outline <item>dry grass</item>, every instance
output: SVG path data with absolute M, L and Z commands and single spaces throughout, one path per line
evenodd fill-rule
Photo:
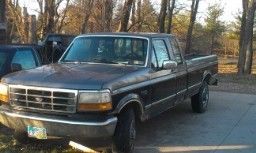
M 237 57 L 233 58 L 219 57 L 219 73 L 222 74 L 228 74 L 233 73 L 231 74 L 237 73 L 237 63 L 238 59 Z M 256 59 L 254 59 L 255 62 L 253 63 L 252 72 L 254 74 L 256 74 Z
M 219 83 L 217 87 L 211 87 L 212 90 L 219 91 L 231 92 L 240 93 L 252 94 L 256 94 L 256 59 L 254 59 L 253 67 L 252 70 L 253 74 L 252 75 L 242 76 L 238 76 L 237 73 L 237 64 L 238 58 L 229 58 L 219 57 L 219 72 L 218 77 Z

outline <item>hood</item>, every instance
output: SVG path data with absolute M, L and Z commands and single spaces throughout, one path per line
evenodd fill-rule
M 94 64 L 53 64 L 44 66 L 35 69 L 22 71 L 10 74 L 2 78 L 2 81 L 8 84 L 23 85 L 27 86 L 48 87 L 53 88 L 74 89 L 78 89 L 98 90 L 102 89 L 102 86 L 107 83 L 126 75 L 136 71 L 141 68 L 136 67 L 120 65 Z

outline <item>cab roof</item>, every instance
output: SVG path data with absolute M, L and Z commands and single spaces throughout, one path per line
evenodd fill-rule
M 162 33 L 143 33 L 145 32 L 141 33 L 139 31 L 139 33 L 123 32 L 100 32 L 98 33 L 90 33 L 79 35 L 82 36 L 102 36 L 100 35 L 107 36 L 127 36 L 142 37 L 150 38 L 159 37 L 169 37 L 174 35 Z

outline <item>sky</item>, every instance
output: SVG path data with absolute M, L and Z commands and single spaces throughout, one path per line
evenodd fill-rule
M 204 21 L 205 15 L 206 17 L 207 7 L 210 5 L 216 3 L 220 3 L 223 8 L 224 6 L 224 13 L 222 17 L 221 18 L 222 21 L 229 22 L 234 21 L 234 14 L 235 16 L 240 9 L 241 12 L 242 8 L 242 0 L 201 0 L 199 4 L 198 16 L 198 20 L 200 21 Z M 20 0 L 20 3 L 22 7 L 24 6 L 28 7 L 28 10 L 29 14 L 37 14 L 36 11 L 38 9 L 38 5 L 36 1 L 37 0 Z M 181 3 L 185 3 L 189 10 L 191 4 L 191 0 L 176 0 L 176 1 Z M 152 2 L 155 6 L 157 8 L 161 7 L 160 6 L 161 0 L 152 0 Z

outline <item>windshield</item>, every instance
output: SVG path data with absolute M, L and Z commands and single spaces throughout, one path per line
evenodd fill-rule
M 3 52 L 0 51 L 0 72 L 2 72 L 4 68 L 5 63 L 6 65 L 7 59 L 7 53 Z
M 117 64 L 138 65 L 142 66 L 145 65 L 146 58 L 147 54 L 148 42 L 146 39 L 135 38 L 125 37 L 81 37 L 76 39 L 66 53 L 61 61 L 62 62 L 81 62 L 98 63 Z

